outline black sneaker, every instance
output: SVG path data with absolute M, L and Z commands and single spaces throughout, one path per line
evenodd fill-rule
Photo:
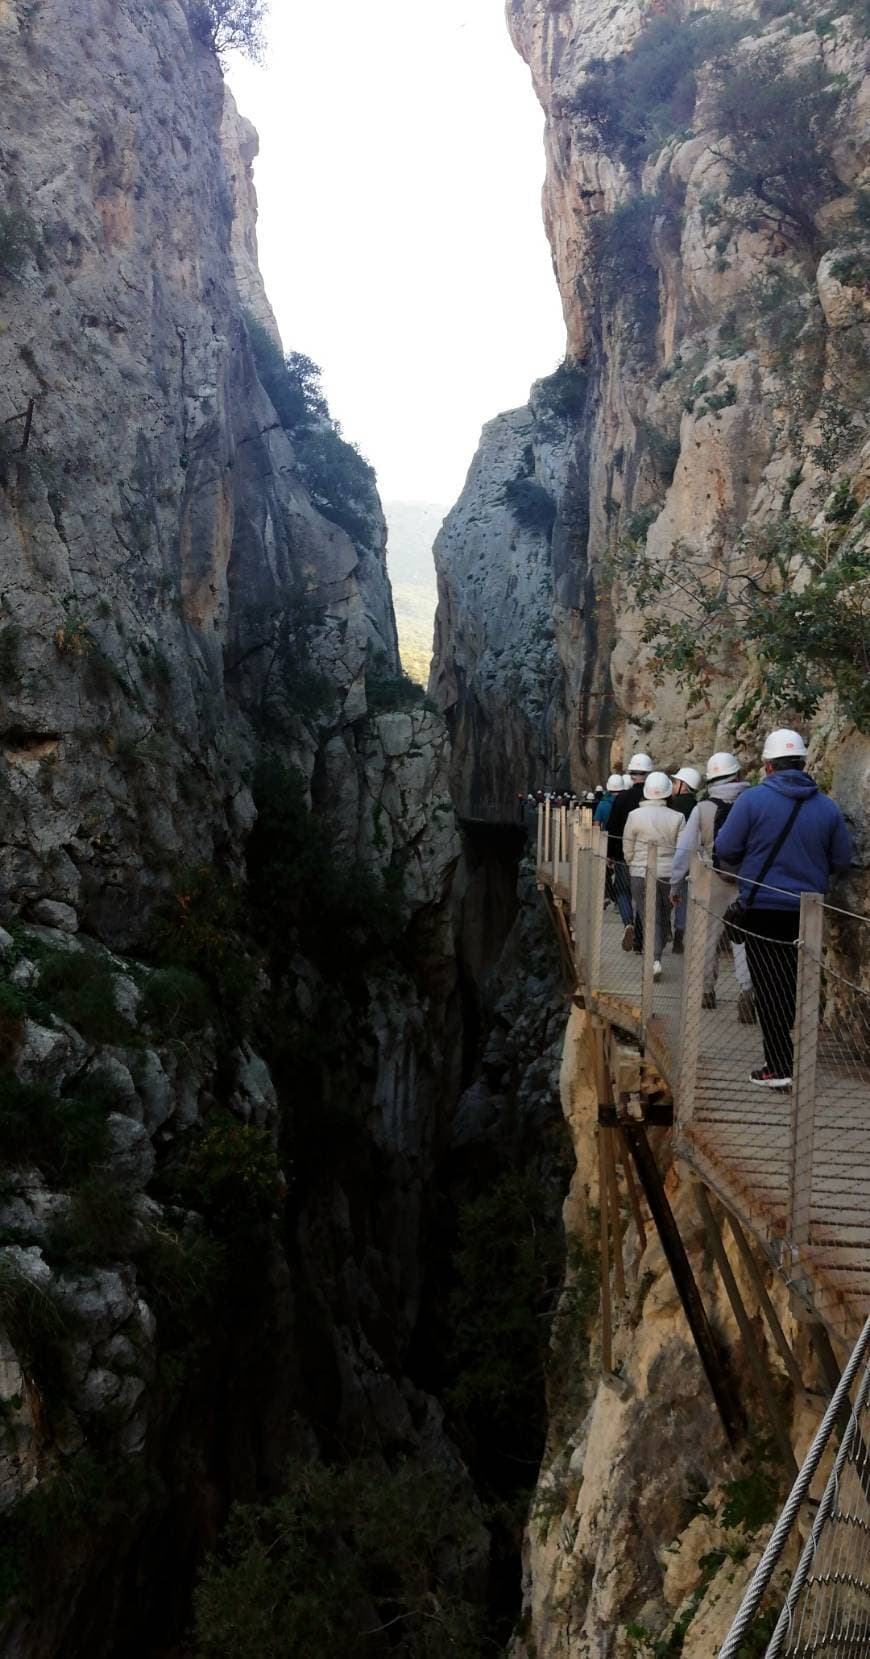
M 792 1088 L 792 1080 L 790 1076 L 778 1076 L 766 1066 L 753 1070 L 750 1074 L 750 1082 L 756 1085 L 783 1090 Z
M 684 930 L 676 927 L 673 934 L 672 955 L 680 955 L 684 953 Z

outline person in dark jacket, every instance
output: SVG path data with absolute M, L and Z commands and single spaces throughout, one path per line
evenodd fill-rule
M 722 863 L 737 869 L 743 913 L 737 925 L 745 932 L 748 964 L 763 1038 L 765 1065 L 749 1074 L 753 1084 L 782 1089 L 791 1086 L 797 978 L 797 943 L 800 920 L 800 899 L 802 892 L 826 893 L 831 875 L 849 868 L 852 855 L 850 837 L 841 811 L 805 772 L 806 747 L 798 732 L 780 729 L 767 737 L 762 754 L 765 776 L 761 784 L 746 791 L 735 801 L 715 841 L 715 852 Z M 771 855 L 787 825 L 787 832 L 771 862 Z
M 642 947 L 640 930 L 635 928 L 629 872 L 625 862 L 623 850 L 623 834 L 629 813 L 643 804 L 645 779 L 655 769 L 649 756 L 641 753 L 632 757 L 628 770 L 632 786 L 616 795 L 607 825 L 608 837 L 608 860 L 612 863 L 614 884 L 619 912 L 624 928 L 622 946 L 625 951 L 640 951 Z

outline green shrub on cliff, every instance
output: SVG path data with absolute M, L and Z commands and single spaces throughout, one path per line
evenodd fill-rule
M 379 1462 L 354 1461 L 342 1470 L 300 1460 L 289 1467 L 284 1494 L 271 1504 L 235 1507 L 216 1556 L 211 1558 L 195 1595 L 195 1651 L 199 1659 L 329 1659 L 341 1654 L 399 1655 L 404 1659 L 444 1659 L 444 1655 L 475 1659 L 493 1646 L 484 1642 L 478 1611 L 463 1595 L 462 1574 L 480 1541 L 480 1524 L 449 1473 L 408 1461 L 389 1469 Z
M 302 478 L 321 514 L 344 530 L 355 541 L 368 546 L 372 537 L 373 523 L 379 515 L 374 470 L 354 445 L 342 437 L 338 424 L 332 420 L 322 388 L 320 368 L 301 352 L 283 355 L 272 335 L 249 313 L 246 325 L 259 378 L 283 426 L 291 437 Z
M 191 0 L 189 15 L 191 31 L 195 38 L 212 47 L 220 54 L 230 51 L 237 51 L 257 62 L 261 60 L 265 47 L 264 27 L 269 0 Z
M 667 559 L 651 557 L 641 543 L 625 540 L 613 561 L 613 573 L 624 581 L 643 619 L 643 640 L 653 648 L 655 674 L 671 674 L 688 691 L 690 705 L 706 702 L 717 666 L 732 662 L 750 645 L 763 669 L 765 705 L 771 713 L 786 711 L 810 719 L 825 695 L 835 693 L 845 714 L 862 730 L 870 730 L 870 551 L 860 544 L 844 544 L 850 525 L 838 524 L 819 536 L 797 521 L 784 516 L 760 528 L 745 531 L 736 549 L 725 549 L 719 558 L 676 544 Z M 806 577 L 801 587 L 794 585 L 799 567 Z
M 752 225 L 759 221 L 787 235 L 817 253 L 822 246 L 814 217 L 823 203 L 843 191 L 830 160 L 839 87 L 819 60 L 789 71 L 783 47 L 770 45 L 719 66 L 714 119 L 723 142 L 714 151 L 729 170 L 731 195 L 745 200 L 741 218 Z
M 556 502 L 548 490 L 533 477 L 518 477 L 508 481 L 504 488 L 503 497 L 518 525 L 523 529 L 546 536 L 551 535 L 556 518 L 557 510 Z
M 748 20 L 695 12 L 688 19 L 678 15 L 653 17 L 637 38 L 631 51 L 609 60 L 592 60 L 584 82 L 569 109 L 598 129 L 606 146 L 614 148 L 627 163 L 638 162 L 676 133 L 689 127 L 693 117 L 697 92 L 697 69 L 722 53 L 752 27 Z

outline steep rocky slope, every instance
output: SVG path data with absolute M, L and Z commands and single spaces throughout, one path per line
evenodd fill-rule
M 13 1656 L 149 1654 L 184 1636 L 194 1575 L 233 1501 L 278 1492 L 288 1457 L 418 1455 L 460 1491 L 477 1560 L 482 1534 L 466 1477 L 435 1402 L 409 1380 L 408 1356 L 419 1307 L 431 1180 L 460 1083 L 461 1019 L 450 887 L 461 849 L 450 799 L 445 725 L 401 677 L 385 556 L 385 526 L 371 468 L 336 434 L 306 359 L 285 361 L 256 265 L 255 132 L 228 98 L 201 5 L 0 0 L 0 539 L 4 574 L 0 628 L 0 775 L 4 820 L 0 954 L 0 1432 L 0 1644 Z
M 866 406 L 870 377 L 869 11 L 861 1 L 828 8 L 809 0 L 646 4 L 641 0 L 508 0 L 508 24 L 546 114 L 544 212 L 567 328 L 564 368 L 532 389 L 528 406 L 492 420 L 436 546 L 440 601 L 430 691 L 445 711 L 453 742 L 452 785 L 460 811 L 481 820 L 509 818 L 518 788 L 595 782 L 641 747 L 669 768 L 727 745 L 754 767 L 765 726 L 797 723 L 811 738 L 811 768 L 845 808 L 858 853 L 845 898 L 859 912 L 866 904 L 870 819 L 870 612 L 870 454 Z M 525 1535 L 525 1610 L 510 1651 L 519 1659 L 633 1659 L 671 1651 L 706 1659 L 716 1651 L 760 1551 L 786 1475 L 754 1433 L 738 1455 L 728 1452 L 653 1229 L 644 1244 L 627 1221 L 627 1298 L 618 1315 L 614 1383 L 600 1381 L 595 1276 L 596 1092 L 584 1014 L 576 1009 L 567 1027 L 561 1093 L 577 1164 L 564 1212 L 568 1268 L 550 1368 L 548 1441 Z M 696 1276 L 741 1376 L 740 1339 L 711 1271 L 689 1181 L 676 1176 L 666 1135 L 656 1149 Z M 799 1450 L 817 1419 L 818 1400 L 791 1396 L 776 1354 L 768 1354 Z M 816 1359 L 774 1289 L 810 1380 Z M 568 1330 L 574 1365 L 559 1366 L 560 1331 Z M 764 1417 L 747 1392 L 749 1424 Z
M 541 387 L 528 407 L 488 426 L 461 501 L 449 517 L 437 549 L 441 602 L 432 686 L 455 732 L 454 774 L 463 804 L 497 817 L 504 809 L 506 773 L 593 780 L 640 745 L 670 766 L 727 742 L 753 758 L 759 729 L 771 717 L 814 721 L 822 754 L 864 843 L 868 785 L 865 700 L 868 452 L 867 14 L 861 3 L 831 9 L 815 4 L 609 5 L 511 0 L 507 19 L 546 113 L 544 213 L 566 320 L 569 370 L 578 387 L 569 421 L 542 433 Z M 800 569 L 805 608 L 774 605 Z M 534 577 L 516 582 L 515 564 Z
M 316 510 L 298 471 L 293 446 L 257 380 L 244 318 L 246 306 L 268 322 L 268 307 L 257 278 L 251 212 L 252 136 L 236 119 L 208 41 L 193 37 L 183 5 L 3 2 L 0 20 L 3 103 L 2 310 L 2 423 L 3 663 L 2 706 L 3 876 L 18 905 L 46 897 L 69 903 L 121 941 L 134 935 L 138 911 L 176 867 L 220 848 L 232 860 L 251 821 L 244 768 L 251 741 L 239 706 L 256 702 L 293 596 L 293 646 L 334 682 L 349 720 L 365 712 L 364 669 L 370 642 L 382 652 L 387 673 L 398 665 L 384 561 L 385 530 L 376 497 L 362 505 L 367 527 L 358 542 Z M 26 450 L 24 417 L 34 400 Z M 221 132 L 236 148 L 225 158 Z

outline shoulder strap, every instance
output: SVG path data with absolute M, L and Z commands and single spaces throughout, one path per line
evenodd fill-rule
M 791 811 L 784 825 L 772 847 L 744 902 L 744 908 L 749 908 L 754 901 L 758 886 L 762 884 L 791 829 L 798 813 L 808 796 L 804 796 L 795 801 Z
M 701 843 L 705 848 L 711 844 L 718 803 L 710 797 L 698 804 L 700 839 Z

